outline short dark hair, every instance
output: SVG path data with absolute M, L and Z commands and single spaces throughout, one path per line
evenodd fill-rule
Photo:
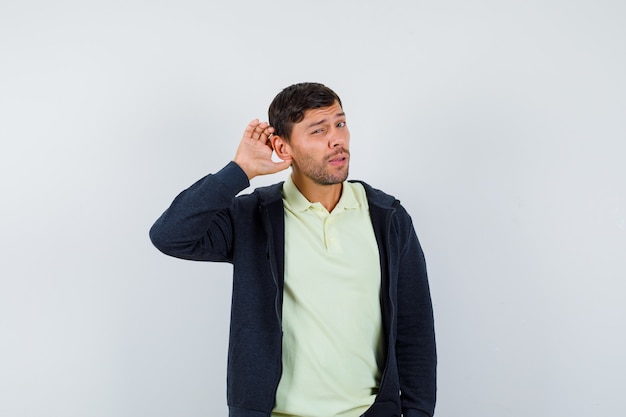
M 334 91 L 322 84 L 306 82 L 292 85 L 282 90 L 274 99 L 270 105 L 268 110 L 269 122 L 274 129 L 274 134 L 288 140 L 292 132 L 293 125 L 303 120 L 305 111 L 308 110 L 332 106 L 337 101 L 341 107 L 341 101 L 338 95 Z

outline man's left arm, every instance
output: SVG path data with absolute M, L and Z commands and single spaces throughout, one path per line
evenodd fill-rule
M 399 269 L 397 302 L 398 306 L 397 339 L 396 349 L 401 391 L 402 411 L 404 417 L 416 417 L 433 416 L 436 398 L 436 371 L 437 361 L 432 304 L 427 275 L 425 258 L 409 215 L 402 209 L 404 219 L 400 234 L 404 244 L 401 248 L 401 252 Z

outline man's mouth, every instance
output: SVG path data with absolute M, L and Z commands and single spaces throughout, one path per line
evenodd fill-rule
M 329 163 L 340 163 L 347 160 L 349 155 L 349 153 L 347 150 L 343 150 L 329 157 L 328 160 Z

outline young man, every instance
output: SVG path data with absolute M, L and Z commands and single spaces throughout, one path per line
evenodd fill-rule
M 347 181 L 350 156 L 350 136 L 340 98 L 326 86 L 314 82 L 291 85 L 278 94 L 269 107 L 269 123 L 253 120 L 246 128 L 233 161 L 214 174 L 207 175 L 179 195 L 151 228 L 150 237 L 157 248 L 168 255 L 194 260 L 231 262 L 234 268 L 228 368 L 228 401 L 230 417 L 352 417 L 433 416 L 436 391 L 436 355 L 432 309 L 424 258 L 410 218 L 398 200 L 362 182 Z M 255 176 L 278 172 L 292 166 L 292 172 L 285 182 L 253 190 L 252 194 L 237 196 Z M 272 160 L 273 151 L 281 159 Z

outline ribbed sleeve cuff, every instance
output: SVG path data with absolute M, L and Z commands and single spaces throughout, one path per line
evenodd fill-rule
M 223 184 L 226 189 L 241 191 L 250 186 L 250 182 L 247 176 L 243 170 L 238 164 L 233 161 L 231 161 L 224 167 L 219 171 L 214 174 L 214 176 L 219 182 Z

